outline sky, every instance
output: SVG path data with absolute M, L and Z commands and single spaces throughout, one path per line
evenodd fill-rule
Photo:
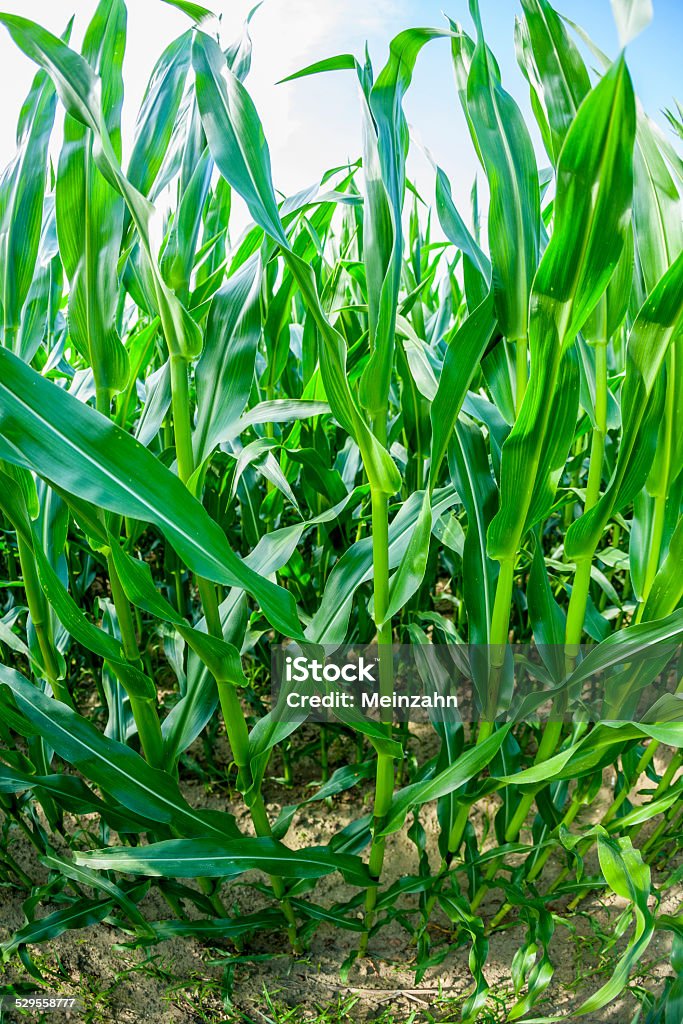
M 389 40 L 405 27 L 445 25 L 442 10 L 473 32 L 466 0 L 266 0 L 252 18 L 253 62 L 247 85 L 259 111 L 270 147 L 275 187 L 288 195 L 315 182 L 326 169 L 356 158 L 360 150 L 360 124 L 357 88 L 353 72 L 339 72 L 279 85 L 277 80 L 308 64 L 334 54 L 350 52 L 362 57 L 366 40 L 377 72 L 385 62 Z M 407 171 L 428 203 L 432 201 L 434 172 L 421 147 L 426 147 L 452 180 L 454 198 L 465 215 L 474 177 L 482 176 L 467 133 L 454 86 L 447 39 L 431 41 L 421 53 L 405 107 L 414 142 Z M 653 0 L 655 16 L 651 25 L 628 48 L 628 59 L 636 90 L 646 110 L 666 129 L 662 111 L 676 97 L 683 101 L 680 46 L 683 35 L 683 0 Z M 131 0 L 128 5 L 129 41 L 125 60 L 124 153 L 129 149 L 136 115 L 152 65 L 168 42 L 188 27 L 186 15 L 159 0 Z M 513 95 L 532 124 L 527 87 L 515 60 L 513 33 L 515 16 L 520 12 L 520 0 L 480 0 L 486 37 L 500 64 L 504 87 Z M 4 166 L 13 156 L 16 118 L 29 88 L 34 68 L 0 27 L 0 72 L 3 90 L 0 112 L 0 165 Z M 0 0 L 2 9 L 34 19 L 59 35 L 73 13 L 76 20 L 71 45 L 79 44 L 96 0 Z M 610 57 L 618 53 L 619 43 L 609 0 L 558 0 L 556 7 L 583 27 Z M 256 0 L 204 0 L 221 18 L 224 43 L 239 35 L 243 19 Z M 535 131 L 540 166 L 547 163 Z

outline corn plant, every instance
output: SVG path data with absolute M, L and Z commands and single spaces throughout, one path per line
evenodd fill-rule
M 675 135 L 666 135 L 638 104 L 623 51 L 613 62 L 590 43 L 593 70 L 581 56 L 588 38 L 544 0 L 523 0 L 514 42 L 545 152 L 541 155 L 486 43 L 477 0 L 469 0 L 473 36 L 457 22 L 399 33 L 381 70 L 346 54 L 291 73 L 294 80 L 332 72 L 356 76 L 363 144 L 358 161 L 329 171 L 318 185 L 283 199 L 274 186 L 267 141 L 248 88 L 250 33 L 226 47 L 199 5 L 168 0 L 187 14 L 189 27 L 158 59 L 144 97 L 130 154 L 121 151 L 125 0 L 99 0 L 80 51 L 22 16 L 0 15 L 13 41 L 39 68 L 17 124 L 17 153 L 0 182 L 2 343 L 0 347 L 1 725 L 2 880 L 60 904 L 49 916 L 33 916 L 1 946 L 5 958 L 75 927 L 112 921 L 141 947 L 178 934 L 258 947 L 260 932 L 280 930 L 300 955 L 323 922 L 358 936 L 345 972 L 390 922 L 399 922 L 413 940 L 418 979 L 442 961 L 450 944 L 434 947 L 429 922 L 445 921 L 455 943 L 469 942 L 473 986 L 462 1006 L 462 1020 L 477 1021 L 487 1005 L 488 934 L 517 917 L 527 934 L 511 968 L 515 997 L 507 1019 L 527 1017 L 552 983 L 550 944 L 555 924 L 592 892 L 611 891 L 626 901 L 631 934 L 610 980 L 581 1003 L 578 1013 L 599 1012 L 619 996 L 657 929 L 673 933 L 672 966 L 680 965 L 683 912 L 660 913 L 661 894 L 679 884 L 683 735 L 678 650 L 683 634 L 683 448 L 680 425 L 683 379 L 683 164 Z M 420 725 L 343 714 L 312 728 L 281 714 L 270 696 L 271 649 L 284 642 L 310 648 L 376 643 L 381 695 L 394 691 L 393 645 L 470 658 L 481 714 Z M 405 172 L 410 139 L 403 103 L 423 48 L 450 47 L 456 90 L 490 196 L 484 242 L 474 191 L 472 218 L 457 209 L 447 171 L 435 166 L 435 204 L 428 210 Z M 356 791 L 358 813 L 325 844 L 296 850 L 287 839 L 299 811 Z M 545 718 L 531 701 L 515 719 L 505 713 L 523 644 L 541 652 L 540 672 L 561 713 Z M 416 859 L 391 886 L 383 882 L 387 842 L 406 827 Z M 250 915 L 226 908 L 229 881 L 246 873 L 269 903 Z M 196 773 L 228 794 L 221 811 L 187 801 L 185 784 Z M 594 678 L 607 679 L 599 715 L 572 714 L 572 694 Z M 49 880 L 33 880 L 11 852 L 18 833 L 34 846 Z M 646 1006 L 669 1024 L 681 1006 L 680 977 Z M 338 871 L 346 882 L 346 901 L 316 903 L 317 880 Z M 634 715 L 631 699 L 663 673 L 667 686 L 646 715 Z M 645 4 L 614 3 L 622 33 L 642 27 Z M 150 921 L 143 899 L 152 886 L 165 897 L 169 918 Z M 239 236 L 231 228 L 232 196 L 244 199 L 252 222 Z M 608 775 L 617 778 L 606 812 L 595 813 L 594 799 Z M 290 789 L 276 818 L 269 811 L 276 775 Z M 311 755 L 319 765 L 313 794 L 301 785 Z M 495 803 L 490 836 L 472 824 Z M 215 741 L 225 733 L 230 754 L 222 761 Z

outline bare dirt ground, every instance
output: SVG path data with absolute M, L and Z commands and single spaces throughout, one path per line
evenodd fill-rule
M 281 935 L 257 935 L 238 954 L 229 941 L 208 943 L 192 938 L 174 938 L 147 949 L 125 948 L 131 936 L 105 922 L 81 931 L 68 932 L 44 946 L 30 946 L 31 957 L 45 978 L 43 985 L 32 979 L 16 955 L 0 969 L 0 990 L 11 983 L 81 1000 L 81 1008 L 68 1017 L 6 1016 L 5 1020 L 56 1020 L 134 1024 L 191 1024 L 201 1021 L 253 1024 L 377 1021 L 388 1024 L 459 1021 L 462 998 L 472 989 L 467 943 L 453 942 L 449 921 L 437 913 L 430 928 L 434 948 L 452 942 L 446 958 L 416 985 L 413 968 L 415 952 L 407 932 L 392 922 L 371 941 L 370 956 L 353 967 L 345 983 L 340 980 L 339 966 L 356 945 L 357 935 L 320 925 L 305 958 L 292 958 Z M 615 924 L 625 904 L 615 896 L 587 898 L 567 920 L 557 921 L 549 952 L 556 972 L 542 1000 L 525 1020 L 556 1015 L 572 1019 L 572 1010 L 607 981 L 631 931 L 616 939 Z M 491 990 L 489 1008 L 478 1018 L 484 1024 L 503 1022 L 515 1000 L 509 967 L 525 936 L 525 928 L 512 917 L 506 928 L 492 935 L 485 976 Z M 335 799 L 333 809 L 321 803 L 300 809 L 286 840 L 293 848 L 327 841 L 339 829 L 368 809 L 357 789 Z M 654 993 L 670 973 L 670 933 L 657 931 L 631 983 Z M 384 885 L 417 870 L 415 846 L 402 833 L 389 837 Z M 245 884 L 259 879 L 247 876 L 222 888 L 222 898 L 232 913 L 250 913 L 266 905 L 264 894 Z M 21 908 L 28 892 L 0 888 L 0 941 L 4 940 L 26 921 Z M 579 1019 L 589 1024 L 629 1024 L 639 1004 L 629 991 L 610 1007 Z M 10 851 L 32 878 L 42 882 L 47 876 L 32 847 L 13 828 Z M 323 905 L 349 898 L 351 891 L 337 874 L 319 880 L 314 900 Z M 194 804 L 226 808 L 226 797 L 192 781 L 184 786 L 185 796 Z M 139 906 L 147 918 L 160 921 L 173 916 L 157 889 L 151 889 Z M 609 800 L 609 778 L 603 790 L 579 818 L 574 829 L 597 819 Z M 302 792 L 271 784 L 269 810 L 275 814 L 281 805 L 295 802 Z M 433 865 L 439 864 L 436 849 L 437 823 L 432 805 L 423 809 L 422 821 L 429 835 Z M 479 911 L 489 921 L 501 906 L 501 890 L 491 890 Z M 660 911 L 673 914 L 683 895 L 674 888 L 666 891 Z M 486 816 L 496 810 L 492 804 L 475 809 L 475 826 L 480 833 Z M 549 908 L 564 917 L 566 900 L 551 903 Z M 250 831 L 244 813 L 236 812 L 241 829 Z M 548 878 L 561 866 L 547 864 Z M 41 914 L 58 908 L 47 905 Z

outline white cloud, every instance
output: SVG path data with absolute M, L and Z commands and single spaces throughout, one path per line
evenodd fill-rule
M 365 0 L 348 0 L 343 5 L 337 0 L 267 0 L 253 18 L 254 60 L 248 86 L 262 118 L 271 150 L 276 183 L 283 191 L 291 192 L 309 183 L 329 167 L 357 156 L 360 148 L 356 76 L 349 71 L 320 75 L 312 79 L 274 85 L 278 80 L 311 63 L 342 52 L 351 52 L 362 58 L 366 38 L 388 34 L 387 26 L 400 19 L 402 4 L 382 0 L 371 5 Z
M 247 84 L 262 119 L 271 154 L 276 188 L 288 194 L 314 182 L 327 168 L 355 158 L 360 150 L 357 86 L 353 72 L 339 72 L 278 86 L 275 82 L 308 64 L 345 51 L 362 57 L 366 39 L 370 39 L 378 64 L 385 60 L 387 42 L 406 22 L 407 0 L 345 0 L 266 0 L 254 15 L 250 27 L 254 46 L 252 69 Z M 123 120 L 124 151 L 129 150 L 137 111 L 153 64 L 165 46 L 189 25 L 184 14 L 156 0 L 136 0 L 128 3 L 128 40 L 124 72 L 126 91 Z M 3 102 L 0 111 L 0 164 L 6 164 L 13 154 L 16 119 L 36 69 L 0 28 L 0 64 L 3 81 Z M 38 22 L 59 34 L 73 12 L 76 20 L 71 45 L 79 46 L 96 3 L 83 0 L 4 0 L 3 8 Z M 254 0 L 224 0 L 214 4 L 204 1 L 221 16 L 223 42 L 227 43 L 241 33 L 242 25 Z

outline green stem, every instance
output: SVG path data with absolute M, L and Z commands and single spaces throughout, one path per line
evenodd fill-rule
M 234 686 L 230 683 L 218 682 L 219 699 L 226 729 L 232 752 L 238 771 L 238 785 L 243 794 L 248 792 L 253 784 L 249 756 L 249 736 L 246 721 Z M 271 875 L 270 879 L 274 894 L 279 902 L 286 920 L 289 939 L 293 949 L 298 953 L 303 951 L 298 937 L 296 919 L 291 905 L 286 897 L 285 885 L 280 877 Z M 260 790 L 251 796 L 248 806 L 257 837 L 270 837 L 272 833 L 263 798 Z M 210 585 L 206 581 L 202 581 L 205 587 Z M 207 614 L 207 626 L 210 619 Z
M 672 806 L 649 838 L 642 846 L 641 851 L 643 855 L 648 854 L 649 856 L 645 858 L 648 864 L 655 859 L 657 852 L 653 850 L 659 840 L 673 825 L 676 820 L 683 812 L 683 807 L 677 803 Z
M 137 663 L 141 661 L 137 640 L 134 620 L 129 602 L 125 593 L 111 556 L 109 554 L 107 561 L 112 596 L 116 611 L 120 630 L 123 649 L 126 659 L 132 663 Z
M 680 751 L 672 757 L 664 774 L 651 798 L 652 802 L 657 799 L 669 788 L 676 773 L 683 762 L 683 752 Z M 677 810 L 675 804 L 642 847 L 643 852 L 647 850 L 652 846 L 667 827 L 669 822 L 669 815 Z M 644 822 L 632 829 L 630 834 L 632 841 L 641 832 Z M 650 747 L 659 747 L 658 741 L 651 741 Z
M 59 678 L 59 670 L 54 648 L 48 607 L 38 579 L 34 553 L 29 543 L 17 532 L 17 544 L 22 576 L 29 612 L 38 642 L 46 678 L 56 698 L 72 708 L 74 707 L 72 699 L 65 682 Z
M 188 376 L 188 368 L 186 360 L 179 356 L 170 356 L 173 423 L 178 470 L 178 474 L 183 483 L 187 484 L 194 470 L 194 457 L 193 453 Z
M 658 570 L 662 546 L 665 522 L 667 498 L 667 494 L 658 494 L 654 500 L 654 512 L 650 544 L 643 587 L 642 599 L 638 604 L 634 620 L 636 624 L 641 621 L 649 594 Z
M 389 603 L 389 572 L 388 499 L 386 494 L 373 491 L 371 495 L 372 515 L 374 606 L 379 658 L 379 685 L 381 695 L 390 695 L 393 687 L 392 642 L 391 620 L 385 621 Z M 385 855 L 385 836 L 378 835 L 391 805 L 394 783 L 394 765 L 392 756 L 380 752 L 377 756 L 376 781 L 373 814 L 373 836 L 369 860 L 369 871 L 374 883 L 367 889 L 365 905 L 365 927 L 360 939 L 359 955 L 365 956 L 370 931 L 373 923 L 378 890 Z M 391 709 L 382 709 L 382 719 L 387 736 L 391 736 L 392 728 Z
M 140 698 L 129 692 L 130 704 L 144 756 L 148 762 L 155 767 L 162 767 L 164 762 L 164 744 L 158 712 L 155 700 Z M 122 646 L 126 660 L 140 670 L 144 671 L 136 635 L 135 624 L 130 603 L 125 593 L 111 555 L 107 555 L 107 561 L 112 597 L 116 612 L 121 635 Z M 112 669 L 116 674 L 116 665 L 111 665 Z M 125 690 L 125 680 L 121 680 Z
M 505 660 L 505 650 L 508 642 L 510 614 L 514 577 L 514 557 L 501 560 L 492 614 L 490 634 L 490 672 L 488 700 L 487 706 L 484 710 L 477 739 L 478 744 L 483 742 L 492 734 L 497 710 L 502 671 Z
M 171 356 L 171 378 L 173 421 L 179 477 L 186 485 L 194 470 L 187 363 L 181 357 Z M 226 730 L 235 762 L 238 768 L 240 789 L 244 793 L 248 792 L 252 784 L 249 756 L 249 738 L 246 720 L 235 689 L 232 685 L 216 680 Z M 198 577 L 197 581 L 208 630 L 211 634 L 222 639 L 223 631 L 216 589 L 214 582 Z M 292 908 L 287 898 L 283 880 L 277 876 L 270 876 L 272 886 L 288 924 L 288 934 L 292 948 L 297 954 L 303 950 L 298 937 L 296 919 Z M 272 834 L 263 798 L 260 791 L 251 795 L 248 807 L 257 836 L 268 836 Z
M 164 743 L 159 716 L 155 700 L 138 698 L 129 694 L 130 704 L 144 755 L 149 764 L 157 768 L 163 768 L 165 758 Z
M 570 805 L 561 822 L 552 832 L 548 839 L 548 845 L 539 854 L 526 877 L 527 881 L 533 881 L 540 873 L 555 847 L 550 841 L 559 833 L 560 826 L 567 827 L 575 818 L 583 802 L 575 795 L 572 799 Z M 506 902 L 491 921 L 487 929 L 487 933 L 492 933 L 500 924 L 510 911 L 513 905 Z
M 632 790 L 633 789 L 625 784 L 603 816 L 601 824 L 605 825 L 612 821 Z M 652 762 L 659 745 L 657 741 L 651 740 L 641 757 L 635 770 L 634 780 L 636 784 L 642 774 Z
M 668 493 L 670 480 L 676 415 L 675 349 L 672 345 L 667 356 L 667 377 L 663 436 L 659 445 L 661 460 L 658 464 L 659 474 L 653 491 L 655 501 L 653 523 L 643 589 L 642 599 L 636 611 L 635 622 L 641 621 L 645 606 L 658 570 L 662 550 Z
M 607 399 L 608 393 L 607 370 L 607 341 L 602 341 L 595 345 L 596 369 L 595 427 L 592 436 L 589 470 L 584 510 L 584 514 L 596 505 L 599 499 L 607 429 Z M 568 609 L 565 635 L 567 670 L 572 671 L 578 656 L 585 618 L 590 586 L 592 561 L 594 549 L 577 562 L 573 585 Z
M 596 388 L 595 411 L 596 425 L 592 435 L 589 471 L 584 509 L 584 514 L 599 501 L 607 426 L 607 341 L 602 341 L 595 346 L 596 362 Z M 572 671 L 579 653 L 590 586 L 593 551 L 577 562 L 567 616 L 565 635 L 565 658 L 567 674 Z M 534 763 L 541 764 L 554 754 L 562 733 L 562 721 L 547 721 Z M 506 840 L 511 841 L 517 836 L 526 819 L 534 799 L 534 793 L 528 793 L 523 796 L 506 833 Z
M 577 559 L 575 572 L 567 615 L 565 634 L 565 660 L 568 674 L 573 670 L 579 651 L 585 618 L 590 586 L 593 551 L 587 556 Z
M 514 575 L 514 557 L 501 560 L 491 621 L 490 642 L 493 649 L 492 658 L 493 663 L 500 666 L 504 664 L 505 647 L 508 642 L 510 610 L 511 606 Z
M 629 794 L 633 787 L 624 786 L 601 820 L 603 826 L 610 822 Z M 641 757 L 635 771 L 636 781 L 646 769 L 652 760 L 659 745 L 657 741 L 651 741 Z M 547 893 L 552 893 L 569 874 L 569 868 L 564 868 L 556 878 L 549 888 Z M 588 839 L 578 845 L 578 856 L 583 857 L 590 848 L 594 840 Z M 661 795 L 660 788 L 662 784 L 661 782 L 653 799 L 658 795 Z
M 664 422 L 664 437 L 662 443 L 662 460 L 659 466 L 659 474 L 656 484 L 653 522 L 642 596 L 635 613 L 635 623 L 641 622 L 648 597 L 658 570 L 662 549 L 671 466 L 671 457 L 674 438 L 675 406 L 675 351 L 671 349 L 667 358 L 667 385 Z M 659 745 L 657 741 L 651 740 L 636 770 L 636 782 L 654 757 Z M 611 819 L 627 797 L 629 791 L 625 786 L 607 812 L 607 821 Z M 656 792 L 656 797 L 663 791 L 661 782 Z
M 560 824 L 553 831 L 553 836 L 559 834 L 560 827 L 568 827 L 576 817 L 582 805 L 582 800 L 575 794 L 572 798 L 569 807 L 565 813 Z M 533 881 L 541 872 L 543 867 L 550 856 L 554 847 L 549 845 L 538 857 L 531 868 L 527 876 L 527 881 Z
M 130 705 L 144 755 L 149 764 L 158 768 L 164 765 L 164 744 L 156 701 L 139 697 L 129 692 Z M 125 593 L 111 555 L 107 555 L 107 563 L 112 597 L 119 625 L 124 654 L 128 662 L 143 671 L 143 666 L 137 640 L 135 623 L 130 603 Z M 96 408 L 104 416 L 109 418 L 111 414 L 111 393 L 109 389 L 96 387 Z M 118 540 L 122 518 L 104 513 L 105 524 Z M 125 682 L 120 680 L 125 689 Z
M 323 725 L 321 725 L 320 734 L 320 750 L 321 772 L 321 779 L 324 784 L 329 780 L 329 770 L 328 747 L 329 740 L 327 728 Z
M 110 417 L 111 409 L 111 393 L 109 389 L 96 386 L 95 396 L 96 402 L 96 410 L 108 418 Z

